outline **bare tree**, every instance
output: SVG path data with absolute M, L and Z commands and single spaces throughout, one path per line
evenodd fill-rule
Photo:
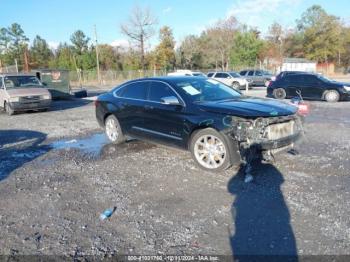
M 143 71 L 145 67 L 145 42 L 149 39 L 155 34 L 154 27 L 156 25 L 157 21 L 156 17 L 153 16 L 151 12 L 148 8 L 142 9 L 136 5 L 132 10 L 132 11 L 127 22 L 121 25 L 121 30 L 123 34 L 130 38 L 132 42 L 136 42 L 136 43 L 140 50 L 140 60 Z

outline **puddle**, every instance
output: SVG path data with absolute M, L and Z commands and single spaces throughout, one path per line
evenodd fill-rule
M 100 133 L 92 135 L 86 138 L 79 139 L 61 140 L 51 143 L 50 146 L 54 149 L 78 149 L 86 153 L 91 155 L 96 156 L 100 153 L 102 148 L 109 143 L 108 139 L 104 133 Z

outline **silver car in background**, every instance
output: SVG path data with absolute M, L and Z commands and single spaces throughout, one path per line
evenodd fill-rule
M 251 85 L 251 82 L 245 78 L 241 76 L 236 72 L 209 72 L 207 75 L 207 77 L 212 78 L 223 83 L 236 89 L 246 89 L 246 85 L 248 84 L 249 89 Z
M 47 88 L 46 88 L 35 75 L 15 74 L 0 74 L 0 106 L 6 111 L 8 115 L 12 115 L 18 111 L 27 111 L 31 110 L 42 111 L 46 110 L 50 107 L 51 101 L 51 95 Z

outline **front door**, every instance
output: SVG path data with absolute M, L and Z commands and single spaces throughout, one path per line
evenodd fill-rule
M 182 102 L 180 98 L 168 84 L 160 81 L 150 81 L 148 97 L 147 102 L 145 102 L 144 121 L 144 127 L 142 131 L 147 133 L 148 138 L 162 143 L 182 146 L 184 142 L 184 120 L 185 109 L 184 104 L 178 105 L 171 105 L 162 103 L 162 98 L 172 96 L 177 97 L 181 104 Z
M 308 98 L 321 98 L 323 93 L 323 83 L 314 75 L 305 75 L 304 78 L 304 84 L 301 91 L 303 97 Z

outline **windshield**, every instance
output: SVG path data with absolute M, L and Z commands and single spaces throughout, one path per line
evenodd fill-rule
M 241 77 L 238 73 L 234 72 L 232 72 L 228 73 L 233 77 L 236 78 Z
M 212 79 L 202 79 L 194 80 L 183 80 L 176 83 L 177 87 L 181 88 L 191 100 L 193 102 L 214 101 L 221 100 L 234 99 L 241 96 L 241 94 L 230 87 L 223 84 L 222 83 Z
M 36 86 L 42 86 L 40 82 L 37 77 L 33 76 L 6 76 L 4 79 L 5 87 L 9 89 L 14 88 L 20 88 Z
M 334 82 L 334 80 L 333 80 L 321 75 L 317 75 L 318 78 L 326 82 Z

